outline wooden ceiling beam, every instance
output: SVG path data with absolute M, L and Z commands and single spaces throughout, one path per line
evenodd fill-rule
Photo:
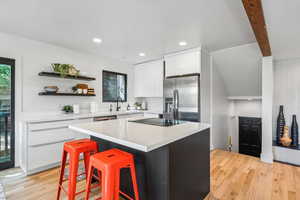
M 272 55 L 266 27 L 264 15 L 261 0 L 242 0 L 243 4 L 254 33 L 257 41 L 261 50 L 263 56 L 270 56 Z

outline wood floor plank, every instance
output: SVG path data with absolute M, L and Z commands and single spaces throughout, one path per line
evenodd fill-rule
M 211 192 L 204 200 L 296 200 L 300 199 L 300 167 L 297 167 L 280 163 L 267 164 L 262 162 L 257 158 L 236 153 L 228 152 L 220 150 L 215 150 L 211 152 Z M 6 192 L 7 200 L 50 200 L 55 199 L 58 181 L 59 169 L 55 168 L 41 173 L 19 179 L 4 185 Z M 93 191 L 92 197 L 99 197 L 99 187 Z M 85 181 L 81 181 L 78 186 L 78 190 L 84 189 Z M 76 199 L 84 199 L 84 194 Z M 66 195 L 63 195 L 62 199 L 66 199 Z
M 295 180 L 296 192 L 296 199 L 300 199 L 300 166 L 298 169 L 296 168 L 293 169 L 293 175 Z

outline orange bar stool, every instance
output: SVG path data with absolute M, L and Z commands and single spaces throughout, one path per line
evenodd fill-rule
M 134 160 L 132 154 L 122 151 L 118 149 L 112 149 L 103 152 L 97 153 L 91 156 L 90 161 L 87 180 L 86 191 L 86 196 L 85 200 L 88 200 L 90 192 L 91 186 L 91 181 L 93 174 L 94 169 L 98 170 L 98 174 L 101 174 L 101 179 L 102 196 L 101 200 L 119 200 L 119 195 L 121 194 L 125 197 L 130 200 L 139 200 L 138 188 L 137 184 L 135 168 Z M 129 168 L 130 170 L 132 181 L 134 194 L 135 198 L 131 197 L 120 190 L 120 172 L 122 168 Z
M 85 191 L 83 191 L 76 193 L 76 189 L 77 177 L 83 174 L 88 174 L 89 164 L 91 154 L 98 152 L 98 147 L 96 142 L 89 139 L 79 139 L 81 140 L 77 140 L 64 143 L 61 168 L 58 189 L 57 196 L 57 200 L 59 200 L 61 191 L 61 189 L 65 192 L 67 193 L 68 197 L 69 200 L 74 200 L 76 195 L 81 193 Z M 78 175 L 79 158 L 81 153 L 83 153 L 84 157 L 85 173 L 80 174 Z M 69 155 L 69 178 L 64 180 L 64 174 L 68 153 Z M 62 185 L 64 181 L 68 181 L 68 190 L 66 191 Z

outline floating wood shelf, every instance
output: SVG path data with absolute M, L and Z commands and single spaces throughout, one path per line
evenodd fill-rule
M 70 75 L 61 76 L 61 74 L 54 72 L 41 72 L 37 75 L 42 76 L 44 76 L 58 78 L 70 79 L 79 80 L 92 81 L 97 79 L 93 77 L 91 77 L 79 75 L 78 76 Z
M 39 95 L 42 96 L 97 96 L 94 94 L 83 94 L 67 93 L 54 93 L 44 92 L 40 92 Z

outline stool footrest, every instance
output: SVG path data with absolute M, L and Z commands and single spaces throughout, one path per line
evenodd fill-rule
M 97 185 L 93 185 L 92 184 L 91 189 L 93 189 L 97 187 L 101 186 L 101 184 L 95 184 Z M 67 195 L 68 193 L 62 185 L 59 185 L 60 189 L 61 188 Z M 86 191 L 84 190 L 81 191 L 76 193 L 75 195 L 77 195 Z
M 134 200 L 135 199 L 131 197 L 125 193 L 121 191 L 118 192 L 125 197 L 130 200 Z
M 81 190 L 83 191 L 80 191 L 74 194 L 76 195 L 80 194 L 84 192 L 85 192 L 85 190 Z
M 84 172 L 82 173 L 77 175 L 77 177 L 78 177 L 87 173 Z M 62 182 L 65 182 L 69 180 L 70 179 L 63 179 Z
M 93 189 L 97 187 L 101 185 L 99 184 L 95 184 L 97 185 L 93 185 L 92 184 L 91 189 Z M 82 193 L 86 191 L 85 189 L 81 191 L 76 193 L 75 195 L 81 194 Z

